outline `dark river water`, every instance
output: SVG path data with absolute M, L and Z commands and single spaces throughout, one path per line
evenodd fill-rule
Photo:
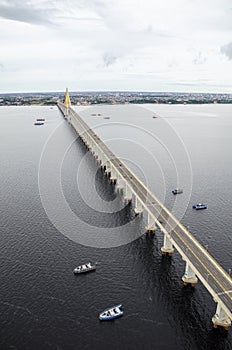
M 0 349 L 49 349 L 112 349 L 203 350 L 207 349 L 227 350 L 232 349 L 232 333 L 221 329 L 213 329 L 211 320 L 217 306 L 200 281 L 195 288 L 183 287 L 181 278 L 186 264 L 175 250 L 173 257 L 162 257 L 160 249 L 163 243 L 163 235 L 158 229 L 154 237 L 145 235 L 146 213 L 141 217 L 134 217 L 133 205 L 126 205 L 123 196 L 98 167 L 96 162 L 83 145 L 70 125 L 64 120 L 56 107 L 0 107 L 0 114 L 0 238 Z M 133 170 L 208 250 L 228 273 L 232 273 L 232 203 L 232 105 L 146 105 L 100 106 L 92 107 L 75 107 L 84 119 Z M 97 315 L 106 308 L 123 303 L 124 317 L 111 322 L 101 323 Z M 98 262 L 97 271 L 77 276 L 73 274 L 74 267 L 89 261 Z M 200 202 L 206 203 L 209 209 L 202 211 L 193 211 L 192 205 Z M 47 120 L 43 126 L 34 126 L 34 120 L 42 116 Z M 173 196 L 171 190 L 180 186 L 184 191 L 182 195 Z

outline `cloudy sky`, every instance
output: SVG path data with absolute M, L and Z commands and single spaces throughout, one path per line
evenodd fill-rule
M 232 92 L 232 0 L 22 0 L 0 0 L 0 92 L 41 91 L 63 91 L 66 86 L 73 91 L 107 90 L 160 91 Z

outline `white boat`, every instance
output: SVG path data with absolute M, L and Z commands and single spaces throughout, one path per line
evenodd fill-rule
M 74 274 L 78 274 L 87 272 L 92 271 L 94 271 L 96 268 L 96 264 L 97 263 L 93 264 L 90 262 L 89 262 L 86 264 L 80 265 L 75 268 L 74 270 Z
M 101 313 L 99 315 L 99 320 L 104 321 L 112 320 L 119 317 L 123 316 L 122 305 L 122 304 L 115 306 L 107 309 Z
M 199 204 L 193 205 L 193 209 L 194 209 L 198 210 L 207 209 L 207 205 L 200 203 Z

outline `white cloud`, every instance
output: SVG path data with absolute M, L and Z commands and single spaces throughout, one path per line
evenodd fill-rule
M 9 1 L 5 0 L 0 0 L 0 17 L 11 20 L 16 21 L 35 24 L 39 24 L 43 25 L 52 23 L 52 18 L 56 12 L 55 8 L 51 8 L 47 7 L 47 3 L 45 8 L 38 2 L 36 7 L 33 1 L 26 0 L 22 1 L 14 0 Z
M 0 43 L 1 47 L 0 66 L 1 91 L 29 90 L 63 90 L 66 85 L 75 90 L 128 90 L 221 91 L 230 92 L 232 66 L 231 53 L 232 23 L 231 0 L 164 0 L 160 1 L 156 0 L 42 0 L 24 1 L 18 0 L 6 1 L 0 0 Z

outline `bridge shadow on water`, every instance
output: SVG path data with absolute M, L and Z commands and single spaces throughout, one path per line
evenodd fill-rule
M 100 168 L 98 163 L 78 136 L 76 141 L 67 154 L 63 164 L 62 173 L 62 186 L 65 197 L 71 209 L 82 221 L 99 228 L 109 228 L 121 226 L 126 224 L 133 220 L 134 215 L 130 203 L 124 203 L 123 198 L 115 189 L 115 185 L 110 182 L 109 176 Z M 86 159 L 84 167 L 88 166 L 85 182 L 82 186 L 84 192 L 88 194 L 89 201 L 85 200 L 80 192 L 80 190 L 76 184 L 76 178 L 79 170 L 80 164 L 83 159 Z M 99 199 L 103 200 L 100 203 Z

